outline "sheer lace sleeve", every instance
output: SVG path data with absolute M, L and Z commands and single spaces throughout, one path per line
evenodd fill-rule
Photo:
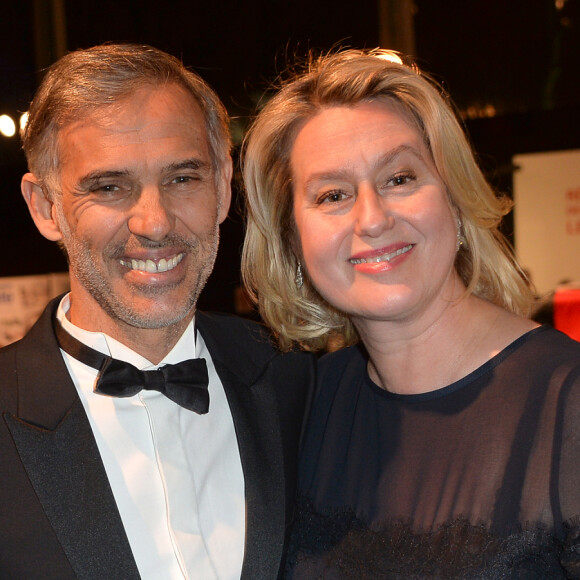
M 557 424 L 558 429 L 556 444 L 560 445 L 561 452 L 559 458 L 559 494 L 561 517 L 565 522 L 563 531 L 564 541 L 562 560 L 562 564 L 567 573 L 567 578 L 580 578 L 580 427 L 580 369 L 574 369 L 563 383 L 559 404 Z
M 580 367 L 569 374 L 562 386 L 557 419 L 557 431 L 555 445 L 561 449 L 560 456 L 554 459 L 559 462 L 559 493 L 562 521 L 566 521 L 580 517 L 580 388 Z

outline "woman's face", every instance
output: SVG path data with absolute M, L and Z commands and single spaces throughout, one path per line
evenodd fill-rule
M 294 214 L 305 266 L 316 290 L 332 305 L 351 316 L 355 324 L 368 320 L 406 320 L 423 315 L 449 305 L 450 299 L 457 295 L 459 279 L 454 269 L 457 238 L 457 217 L 449 202 L 445 187 L 418 132 L 393 103 L 375 101 L 349 106 L 338 106 L 325 109 L 305 124 L 297 135 L 291 154 L 294 201 Z

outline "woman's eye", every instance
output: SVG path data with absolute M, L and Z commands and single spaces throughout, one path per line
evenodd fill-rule
M 389 180 L 388 185 L 399 186 L 407 184 L 415 178 L 414 174 L 408 173 L 401 173 L 394 176 Z
M 327 203 L 336 203 L 342 201 L 346 198 L 346 194 L 344 192 L 335 190 L 324 193 L 320 196 L 318 200 L 318 204 Z

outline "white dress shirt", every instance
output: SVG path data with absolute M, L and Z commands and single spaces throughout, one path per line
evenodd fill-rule
M 73 325 L 66 317 L 71 304 L 67 294 L 60 305 L 56 315 L 66 331 L 85 344 L 100 352 L 132 364 L 142 370 L 152 370 L 164 365 L 199 357 L 206 358 L 209 376 L 210 407 L 208 414 L 200 415 L 183 408 L 156 391 L 142 391 L 133 397 L 117 398 L 94 393 L 97 371 L 61 351 L 90 422 L 139 572 L 144 580 L 174 579 L 227 580 L 239 578 L 244 554 L 245 526 L 244 480 L 232 416 L 221 381 L 201 336 L 196 336 L 192 321 L 173 349 L 159 364 L 155 365 L 114 339 L 102 333 L 85 331 Z

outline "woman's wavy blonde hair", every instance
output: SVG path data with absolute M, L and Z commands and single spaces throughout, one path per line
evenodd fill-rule
M 290 157 L 296 135 L 303 125 L 325 108 L 336 106 L 352 106 L 365 101 L 386 100 L 397 103 L 417 128 L 447 189 L 450 201 L 461 219 L 465 241 L 457 255 L 455 266 L 467 289 L 466 294 L 472 293 L 517 314 L 528 315 L 533 298 L 529 284 L 515 260 L 510 245 L 498 229 L 501 220 L 511 209 L 512 201 L 504 196 L 497 196 L 487 182 L 478 166 L 461 124 L 448 97 L 439 85 L 412 65 L 403 64 L 396 53 L 380 49 L 368 50 L 349 49 L 310 59 L 305 70 L 287 81 L 257 116 L 245 139 L 242 150 L 242 168 L 246 198 L 247 228 L 242 257 L 242 276 L 250 297 L 257 303 L 261 317 L 276 332 L 281 348 L 286 349 L 296 342 L 311 351 L 358 342 L 356 330 L 348 316 L 334 308 L 321 297 L 304 271 L 304 284 L 299 288 L 295 279 L 301 252 L 293 215 L 293 196 Z

